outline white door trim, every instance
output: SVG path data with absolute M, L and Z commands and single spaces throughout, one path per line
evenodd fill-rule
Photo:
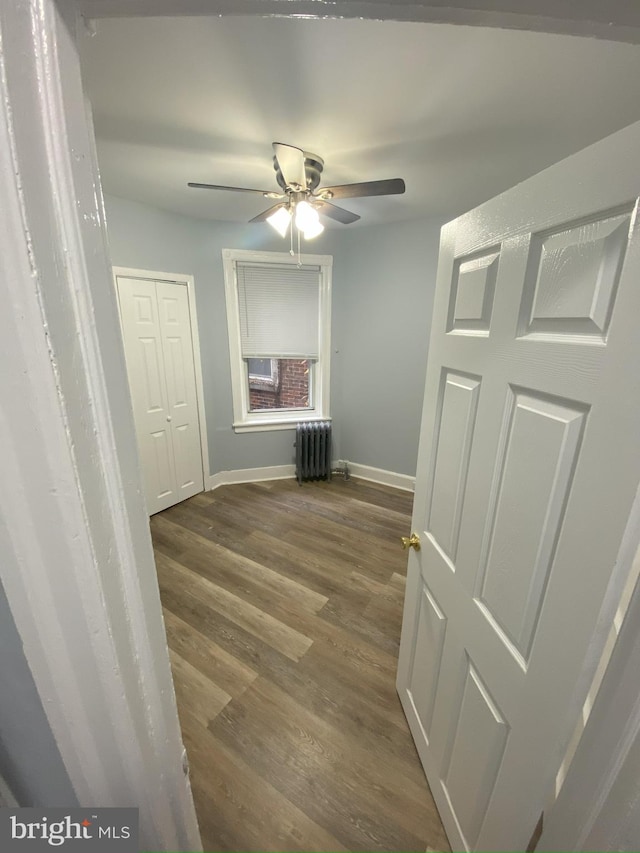
M 117 297 L 117 277 L 123 277 L 162 282 L 172 284 L 185 284 L 187 288 L 188 301 L 191 325 L 192 345 L 194 361 L 201 450 L 203 481 L 203 488 L 207 489 L 207 484 L 211 476 L 208 443 L 208 436 L 204 398 L 204 390 L 200 349 L 194 276 L 186 274 L 159 272 L 119 266 L 113 266 L 113 282 Z
M 3 364 L 12 366 L 0 372 L 3 409 L 0 418 L 0 545 L 13 559 L 0 561 L 0 575 L 41 701 L 78 800 L 84 806 L 139 806 L 141 850 L 202 850 L 190 787 L 183 768 L 183 750 L 170 671 L 154 561 L 141 484 L 116 301 L 113 292 L 91 120 L 83 94 L 75 39 L 75 7 L 72 0 L 30 0 L 0 4 L 0 279 L 5 296 L 0 319 Z
M 631 849 L 626 846 L 619 846 L 627 824 L 638 819 L 638 797 L 640 793 L 640 767 L 638 763 L 638 747 L 640 743 L 640 697 L 637 674 L 640 669 L 640 581 L 637 580 L 607 667 L 580 740 L 557 798 L 545 815 L 543 833 L 536 849 L 540 851 L 569 850 Z M 640 490 L 636 496 L 614 572 L 619 576 L 627 576 L 640 560 Z M 635 752 L 634 785 L 621 792 L 616 783 L 627 761 L 633 761 Z M 605 601 L 602 608 L 609 614 L 612 602 Z M 615 795 L 615 807 L 611 802 Z

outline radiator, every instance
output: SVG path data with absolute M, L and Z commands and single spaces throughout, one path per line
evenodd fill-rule
M 300 485 L 306 480 L 331 479 L 331 422 L 320 422 L 298 423 L 296 429 L 296 476 Z

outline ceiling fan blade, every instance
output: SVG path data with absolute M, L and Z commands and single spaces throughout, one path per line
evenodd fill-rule
M 321 188 L 316 196 L 320 198 L 336 199 L 401 194 L 405 192 L 405 183 L 403 179 L 397 178 L 395 179 L 381 180 Z
M 284 198 L 284 194 L 265 190 L 254 189 L 216 185 L 207 184 L 203 183 L 189 182 L 187 186 L 194 188 L 200 188 L 238 192 L 258 194 L 268 198 Z
M 296 147 L 281 143 L 273 142 L 273 148 L 275 156 L 286 185 L 297 191 L 304 191 L 307 186 L 304 152 L 300 149 Z
M 251 223 L 260 222 L 264 221 L 275 212 L 279 209 L 286 206 L 287 202 L 274 205 L 264 211 L 248 221 Z
M 313 206 L 323 215 L 327 216 L 344 224 L 350 224 L 360 219 L 360 216 L 335 205 L 329 203 L 326 201 L 323 200 L 314 202 Z

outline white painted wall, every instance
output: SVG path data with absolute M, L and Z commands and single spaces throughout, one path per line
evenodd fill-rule
M 314 253 L 326 253 L 334 256 L 331 412 L 334 420 L 334 457 L 409 475 L 415 474 L 420 416 L 437 257 L 440 222 L 426 221 L 356 229 L 329 229 L 312 244 Z M 282 251 L 288 245 L 265 225 L 232 225 L 189 218 L 116 197 L 106 197 L 107 221 L 112 260 L 115 265 L 194 274 L 195 282 L 208 429 L 211 472 L 284 465 L 294 462 L 293 430 L 236 435 L 230 427 L 233 419 L 221 249 L 226 248 Z

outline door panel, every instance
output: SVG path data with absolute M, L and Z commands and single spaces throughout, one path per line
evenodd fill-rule
M 194 358 L 188 297 L 186 285 L 157 282 L 157 293 L 162 343 L 165 363 L 168 406 L 171 422 L 178 500 L 183 500 L 201 491 L 203 487 L 202 460 Z
M 126 359 L 148 511 L 152 514 L 176 501 L 175 469 L 171 441 L 168 405 L 165 378 L 165 365 L 157 303 L 155 282 L 138 279 L 118 278 L 118 292 Z
M 461 700 L 452 729 L 449 751 L 443 775 L 445 793 L 454 805 L 465 837 L 477 837 L 496 778 L 504 750 L 508 733 L 508 727 L 489 691 L 468 657 L 465 658 L 465 675 L 461 693 Z
M 440 663 L 447 622 L 446 618 L 427 589 L 425 584 L 421 592 L 415 642 L 415 649 L 408 689 L 415 707 L 417 715 L 427 741 L 429 737 L 435 693 L 438 682 Z
M 449 314 L 448 331 L 454 331 L 461 334 L 488 335 L 493 304 L 493 298 L 499 258 L 499 250 L 489 250 L 477 254 L 470 258 L 461 258 L 456 261 L 452 287 Z
M 410 554 L 397 687 L 426 773 L 454 849 L 523 850 L 553 789 L 553 780 L 587 688 L 601 638 L 599 617 L 640 476 L 640 385 L 639 381 L 640 251 L 637 198 L 640 186 L 636 162 L 640 141 L 638 124 L 564 161 L 443 228 L 425 394 L 413 521 L 423 548 Z
M 149 492 L 158 501 L 163 501 L 174 494 L 174 472 L 168 430 L 150 433 L 151 442 L 145 442 L 145 447 L 142 459 L 144 469 L 148 472 L 148 478 L 150 485 Z
M 484 606 L 486 615 L 501 628 L 503 637 L 525 661 L 529 652 L 551 565 L 580 443 L 586 412 L 578 406 L 563 405 L 537 395 L 509 388 L 507 406 L 510 412 L 504 420 L 508 423 L 504 454 L 497 459 L 493 479 L 498 485 L 489 507 L 485 531 L 486 555 L 481 555 L 476 601 Z
M 616 216 L 597 215 L 587 224 L 577 224 L 534 236 L 530 258 L 530 268 L 522 306 L 522 329 L 520 334 L 577 335 L 592 337 L 594 343 L 604 342 L 627 243 L 632 206 L 627 206 L 624 212 Z
M 186 285 L 118 276 L 117 283 L 126 359 L 148 511 L 153 514 L 203 490 L 203 476 L 194 361 L 187 291 Z
M 463 498 L 465 491 L 469 459 L 481 379 L 474 376 L 467 376 L 450 371 L 443 372 L 439 421 L 437 429 L 437 451 L 435 455 L 433 484 L 431 494 L 428 529 L 444 553 L 451 561 L 451 566 L 454 571 L 457 550 Z
M 184 499 L 192 494 L 196 494 L 203 489 L 194 476 L 194 472 L 197 476 L 199 461 L 194 451 L 195 439 L 199 442 L 199 436 L 194 436 L 192 426 L 188 423 L 173 423 L 172 435 L 174 456 L 176 461 L 177 487 Z
M 159 347 L 160 341 L 156 336 L 145 337 L 138 335 L 138 357 L 141 361 L 142 369 L 142 383 L 140 392 L 143 396 L 144 411 L 148 414 L 164 411 L 166 406 L 162 376 L 162 358 Z M 158 330 L 154 329 L 154 333 Z

